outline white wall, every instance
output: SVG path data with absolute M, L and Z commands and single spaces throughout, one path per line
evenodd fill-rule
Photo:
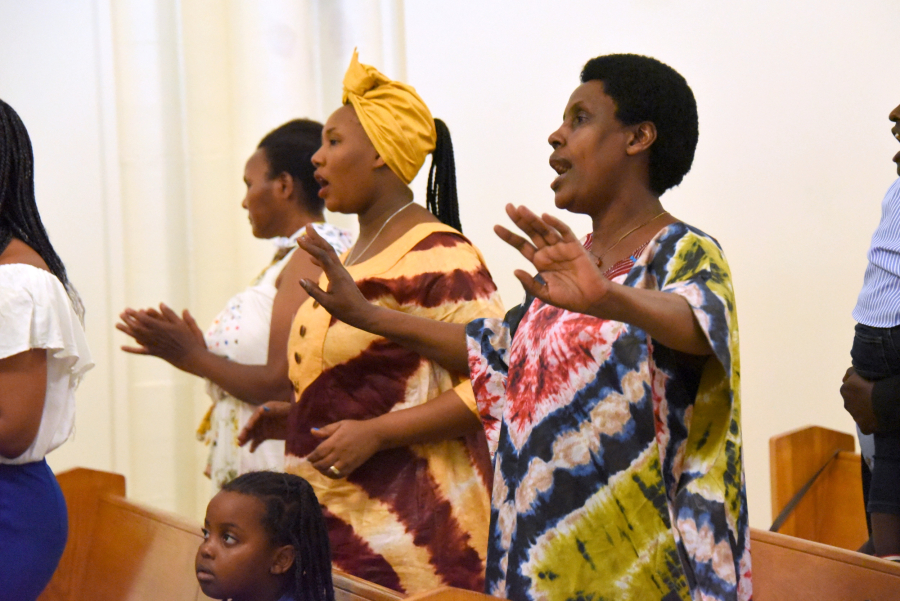
M 144 358 L 127 359 L 116 348 L 125 341 L 111 327 L 123 305 L 157 302 L 168 289 L 206 322 L 255 271 L 268 249 L 250 240 L 240 203 L 242 160 L 265 131 L 298 112 L 324 119 L 337 101 L 343 68 L 352 47 L 391 76 L 406 76 L 454 133 L 464 229 L 483 250 L 508 306 L 522 297 L 511 270 L 523 262 L 493 236 L 491 225 L 505 222 L 502 206 L 510 201 L 552 211 L 547 137 L 555 128 L 585 60 L 608 52 L 637 52 L 657 57 L 684 73 L 699 100 L 701 135 L 694 168 L 682 185 L 662 198 L 668 210 L 720 239 L 730 261 L 736 286 L 742 339 L 744 437 L 752 524 L 769 525 L 768 437 L 810 423 L 851 431 L 837 391 L 852 336 L 851 310 L 862 279 L 868 242 L 879 216 L 879 201 L 895 175 L 887 114 L 900 100 L 896 0 L 843 3 L 760 2 L 742 5 L 708 2 L 515 1 L 351 0 L 329 1 L 171 0 L 0 0 L 0 96 L 20 111 L 36 147 L 38 201 L 48 228 L 88 306 L 88 337 L 98 365 L 80 388 L 76 439 L 49 457 L 55 470 L 78 464 L 124 472 L 140 499 L 196 516 L 204 503 L 198 463 L 204 452 L 191 439 L 196 414 L 205 408 L 196 383 Z M 132 185 L 140 149 L 121 121 L 143 92 L 170 106 L 146 113 L 162 123 L 141 135 L 167 135 L 169 195 Z M 158 258 L 165 257 L 167 283 L 154 287 L 135 280 L 136 273 L 151 273 Z M 165 70 L 151 77 L 121 70 L 139 58 Z M 142 226 L 169 231 L 153 252 Z M 312 77 L 315 95 L 290 78 Z M 564 216 L 578 231 L 587 231 L 587 220 Z M 304 57 L 310 43 L 317 47 L 311 63 Z M 414 185 L 421 200 L 424 186 L 421 178 Z
M 83 382 L 78 394 L 75 438 L 48 458 L 54 469 L 79 463 L 105 469 L 121 469 L 125 466 L 117 462 L 116 416 L 115 391 L 123 362 L 112 346 L 112 315 L 121 301 L 115 290 L 121 285 L 121 256 L 110 230 L 118 230 L 115 207 L 118 197 L 110 162 L 110 137 L 109 58 L 101 58 L 101 47 L 108 49 L 109 33 L 97 24 L 103 19 L 93 1 L 42 0 L 28 3 L 0 0 L 0 96 L 19 113 L 31 136 L 34 151 L 37 202 L 52 242 L 65 263 L 71 280 L 77 287 L 86 307 L 86 331 L 96 367 Z
M 862 281 L 867 246 L 880 214 L 880 200 L 897 173 L 891 158 L 898 150 L 886 116 L 900 101 L 898 13 L 896 0 L 818 3 L 763 1 L 751 3 L 636 1 L 481 2 L 473 0 L 433 2 L 410 0 L 406 3 L 408 78 L 430 104 L 435 115 L 445 119 L 454 135 L 464 229 L 484 252 L 508 306 L 523 296 L 511 270 L 524 263 L 490 231 L 493 224 L 507 221 L 502 207 L 510 201 L 553 213 L 547 136 L 556 128 L 585 61 L 603 53 L 630 52 L 654 56 L 676 68 L 691 84 L 699 105 L 700 139 L 693 168 L 681 186 L 663 196 L 664 205 L 675 215 L 715 236 L 725 249 L 735 280 L 741 337 L 743 429 L 751 524 L 767 528 L 770 522 L 768 438 L 811 423 L 851 432 L 854 424 L 843 410 L 838 388 L 849 359 L 853 323 L 850 314 Z M 581 234 L 590 230 L 587 219 L 561 214 Z

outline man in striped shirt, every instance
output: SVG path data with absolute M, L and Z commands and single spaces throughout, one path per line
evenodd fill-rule
M 900 178 L 890 187 L 882 203 L 882 217 L 872 239 L 864 281 L 853 316 L 857 322 L 851 354 L 853 367 L 845 377 L 845 381 L 855 372 L 859 377 L 870 382 L 900 375 Z M 874 431 L 874 461 L 866 509 L 871 515 L 871 539 L 875 554 L 900 561 L 900 430 L 885 430 L 879 423 L 865 423 L 853 412 L 851 400 L 842 386 L 845 402 L 862 430 Z M 890 113 L 893 134 L 900 142 L 900 105 Z M 893 158 L 900 176 L 900 151 Z M 867 403 L 871 410 L 871 394 Z

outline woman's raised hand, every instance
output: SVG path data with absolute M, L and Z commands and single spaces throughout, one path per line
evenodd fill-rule
M 121 346 L 122 350 L 129 353 L 156 356 L 185 371 L 189 371 L 194 353 L 206 351 L 206 346 L 202 332 L 194 319 L 186 309 L 180 318 L 174 311 L 164 304 L 160 304 L 159 312 L 152 308 L 138 311 L 128 308 L 120 314 L 121 322 L 116 324 L 116 328 L 133 338 L 139 346 Z
M 498 225 L 494 228 L 497 235 L 520 252 L 538 271 L 540 280 L 526 272 L 519 269 L 514 272 L 527 292 L 547 303 L 579 313 L 596 314 L 597 308 L 609 291 L 611 283 L 601 272 L 581 243 L 565 223 L 548 214 L 539 217 L 524 206 L 508 204 L 506 208 L 507 214 L 520 230 L 526 234 L 530 241 Z
M 348 324 L 363 329 L 369 313 L 373 308 L 360 291 L 355 282 L 343 265 L 333 248 L 311 226 L 307 226 L 305 232 L 298 240 L 298 245 L 310 255 L 313 263 L 322 268 L 329 282 L 327 290 L 322 290 L 316 283 L 304 278 L 300 283 L 309 296 L 316 300 L 335 318 Z
M 287 433 L 287 423 L 292 403 L 277 401 L 269 401 L 259 407 L 246 423 L 238 436 L 238 445 L 243 446 L 250 442 L 250 452 L 255 450 L 259 445 L 267 440 L 285 440 Z

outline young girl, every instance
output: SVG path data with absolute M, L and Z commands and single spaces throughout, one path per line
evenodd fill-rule
M 233 601 L 334 601 L 329 540 L 319 503 L 309 483 L 295 475 L 263 471 L 247 473 L 227 483 L 209 503 L 203 530 L 204 540 L 199 547 L 195 562 L 197 579 L 204 594 L 215 599 L 229 599 Z

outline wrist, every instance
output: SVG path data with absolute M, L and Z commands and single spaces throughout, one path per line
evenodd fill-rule
M 617 321 L 625 321 L 621 309 L 623 303 L 623 299 L 622 295 L 623 291 L 627 292 L 626 287 L 616 284 L 612 282 L 608 282 L 607 289 L 602 295 L 591 302 L 586 312 L 587 314 L 595 317 Z
M 365 306 L 360 308 L 356 321 L 357 321 L 359 329 L 378 334 L 380 334 L 378 326 L 383 323 L 383 318 L 382 314 L 386 309 L 367 302 Z
M 206 356 L 210 354 L 206 349 L 194 348 L 196 349 L 188 349 L 182 356 L 177 367 L 183 371 L 199 377 L 207 377 L 208 370 L 204 368 L 204 361 Z
M 389 424 L 384 423 L 390 419 L 390 413 L 368 420 L 367 422 L 370 434 L 374 444 L 374 452 L 378 452 L 388 450 L 395 446 L 391 441 Z

